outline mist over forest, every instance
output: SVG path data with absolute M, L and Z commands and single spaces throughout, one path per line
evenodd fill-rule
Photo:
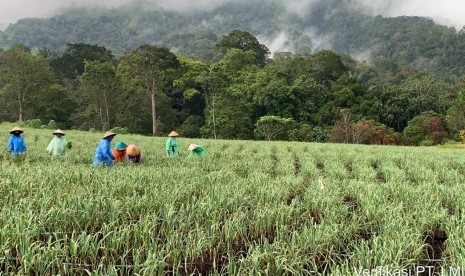
M 439 68 L 449 61 L 440 60 L 445 54 L 447 60 L 463 39 L 454 28 L 438 25 L 432 19 L 417 17 L 402 17 L 388 18 L 369 15 L 380 13 L 392 13 L 394 3 L 383 1 L 368 2 L 363 0 L 352 1 L 346 0 L 334 0 L 330 1 L 314 0 L 270 1 L 264 0 L 242 1 L 156 1 L 143 0 L 137 1 L 98 2 L 99 8 L 86 8 L 91 2 L 82 2 L 78 6 L 60 10 L 60 14 L 47 18 L 24 18 L 0 32 L 0 47 L 7 47 L 19 43 L 34 49 L 46 48 L 58 51 L 63 51 L 67 43 L 82 43 L 97 44 L 109 48 L 117 55 L 146 43 L 168 47 L 174 52 L 205 60 L 212 58 L 211 48 L 222 36 L 235 29 L 247 31 L 255 36 L 270 49 L 271 53 L 278 52 L 313 52 L 324 49 L 329 49 L 352 57 L 361 61 L 373 62 L 387 58 L 401 64 L 411 64 L 447 78 L 457 78 L 456 68 Z M 58 4 L 51 0 L 43 4 L 48 5 Z M 452 72 L 453 76 L 445 76 Z

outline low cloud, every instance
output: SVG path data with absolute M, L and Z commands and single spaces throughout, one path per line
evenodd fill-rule
M 432 18 L 440 24 L 452 26 L 459 30 L 465 25 L 465 6 L 462 0 L 376 0 L 347 0 L 348 3 L 358 9 L 362 9 L 366 12 L 373 15 L 394 16 L 409 15 L 424 16 Z M 19 0 L 0 0 L 0 28 L 15 22 L 19 19 L 27 17 L 48 17 L 54 15 L 60 10 L 71 7 L 93 6 L 108 7 L 117 7 L 132 1 L 129 0 Z M 172 10 L 185 11 L 194 9 L 203 10 L 211 8 L 225 3 L 229 1 L 255 1 L 253 0 L 133 0 L 133 1 L 150 3 L 163 8 Z M 328 0 L 281 0 L 286 6 L 289 11 L 302 16 L 305 16 L 307 12 L 311 10 L 311 6 L 317 2 Z
M 277 37 L 271 39 L 264 37 L 259 36 L 257 38 L 261 44 L 263 44 L 267 46 L 271 53 L 271 55 L 276 52 L 286 52 L 291 51 L 293 50 L 293 46 L 290 41 L 288 35 L 284 32 L 280 32 Z
M 320 2 L 322 0 L 283 0 L 284 3 L 288 11 L 303 17 L 304 16 L 305 16 L 310 12 L 312 7 L 316 2 Z
M 443 0 L 441 1 L 433 0 L 358 0 L 357 1 L 365 11 L 373 15 L 381 15 L 390 17 L 406 15 L 411 16 L 420 16 L 432 18 L 436 22 L 439 24 L 455 27 L 459 31 L 465 24 L 465 6 L 463 0 Z
M 33 0 L 0 0 L 0 26 L 6 27 L 9 24 L 13 23 L 22 18 L 32 18 L 30 17 L 45 18 L 55 15 L 59 11 L 66 8 L 88 6 L 112 7 L 116 7 L 128 2 L 127 0 L 78 0 L 80 1 L 72 0 L 39 0 L 41 1 Z

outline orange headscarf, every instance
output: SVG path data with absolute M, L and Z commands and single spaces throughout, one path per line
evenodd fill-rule
M 117 162 L 121 162 L 125 160 L 126 152 L 126 150 L 118 150 L 114 148 L 112 150 L 114 157 L 115 155 L 115 160 L 113 161 Z

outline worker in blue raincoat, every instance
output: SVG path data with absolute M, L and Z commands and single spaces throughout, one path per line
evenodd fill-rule
M 19 127 L 14 127 L 10 132 L 11 135 L 8 142 L 8 152 L 15 156 L 15 155 L 19 155 L 23 153 L 27 150 L 27 146 L 24 139 L 21 135 L 24 131 L 18 128 Z
M 115 135 L 116 137 L 116 133 L 111 132 L 107 131 L 104 135 L 102 140 L 100 142 L 96 149 L 96 152 L 93 161 L 93 165 L 97 166 L 98 165 L 102 164 L 108 167 L 112 166 L 113 165 L 113 161 L 115 158 L 112 152 L 111 147 L 111 142 Z

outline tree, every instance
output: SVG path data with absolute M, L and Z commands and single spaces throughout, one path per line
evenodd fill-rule
M 259 106 L 263 113 L 259 116 L 268 115 L 273 115 L 282 117 L 293 118 L 297 121 L 313 125 L 320 124 L 322 120 L 322 107 L 328 102 L 329 98 L 328 88 L 316 82 L 314 78 L 310 76 L 311 66 L 311 59 L 308 57 L 294 57 L 270 62 L 267 66 L 257 72 L 255 80 L 250 83 L 254 103 Z
M 68 80 L 73 79 L 83 73 L 85 65 L 84 66 L 85 61 L 86 61 L 114 62 L 114 57 L 111 51 L 102 46 L 79 43 L 78 44 L 66 43 L 67 47 L 65 52 L 61 57 L 57 57 L 51 60 L 50 63 L 51 66 L 60 80 Z
M 202 116 L 192 115 L 187 118 L 179 128 L 179 130 L 183 135 L 183 137 L 189 137 L 187 138 L 194 137 L 199 137 L 202 135 L 201 130 L 205 122 L 205 120 Z
M 330 142 L 345 143 L 354 143 L 354 122 L 352 119 L 352 115 L 349 109 L 343 109 L 341 110 L 340 111 L 340 115 L 341 119 L 333 126 L 329 139 Z
M 408 95 L 399 91 L 398 85 L 386 84 L 380 89 L 379 93 L 376 97 L 380 107 L 378 112 L 381 122 L 385 124 L 390 127 L 394 128 L 396 131 L 400 132 L 404 129 L 408 122 L 414 115 L 411 114 L 409 102 Z
M 110 62 L 89 61 L 85 61 L 85 67 L 84 72 L 81 77 L 81 86 L 83 93 L 86 98 L 92 105 L 99 118 L 102 129 L 109 129 L 113 126 L 112 124 L 113 120 L 111 118 L 115 116 L 110 116 L 110 109 L 116 109 L 116 103 L 115 99 L 119 97 L 121 93 L 121 81 L 116 71 L 116 67 Z
M 157 95 L 162 93 L 177 77 L 180 72 L 180 64 L 176 56 L 166 48 L 158 47 L 146 44 L 146 45 L 141 46 L 132 52 L 125 55 L 118 66 L 118 71 L 121 75 L 127 85 L 135 85 L 144 89 L 149 95 L 151 100 L 152 116 L 152 134 L 153 136 L 157 135 L 157 121 L 156 98 Z
M 201 81 L 205 99 L 205 112 L 206 124 L 203 131 L 207 133 L 211 133 L 214 139 L 217 139 L 217 132 L 216 125 L 217 121 L 216 117 L 216 113 L 218 102 L 218 96 L 220 92 L 226 89 L 227 83 L 223 78 L 221 72 L 212 65 L 207 73 L 205 72 L 199 76 L 199 80 Z
M 447 112 L 447 116 L 446 118 L 448 127 L 452 130 L 454 134 L 456 134 L 462 130 L 465 130 L 465 89 L 462 89 L 459 93 L 456 99 L 452 102 L 451 106 Z
M 256 67 L 254 64 L 254 53 L 251 51 L 244 51 L 237 49 L 230 49 L 222 59 L 216 63 L 212 64 L 208 73 L 204 78 L 203 83 L 203 89 L 205 93 L 206 110 L 205 108 L 206 125 L 204 128 L 204 132 L 213 134 L 214 138 L 225 138 L 244 139 L 253 137 L 253 123 L 251 118 L 252 108 L 252 102 L 247 92 L 250 81 L 248 78 L 253 77 Z
M 374 108 L 372 103 L 374 98 L 368 91 L 366 86 L 356 81 L 353 75 L 349 73 L 342 76 L 337 80 L 332 88 L 332 96 L 333 104 L 338 108 L 349 109 L 353 115 L 356 119 L 365 118 L 376 119 L 376 111 Z
M 217 45 L 219 47 L 225 52 L 229 49 L 233 48 L 235 49 L 239 49 L 243 51 L 253 51 L 255 54 L 256 64 L 260 66 L 265 66 L 267 60 L 270 53 L 268 49 L 265 45 L 259 43 L 257 39 L 251 34 L 245 31 L 234 30 L 220 40 Z
M 351 112 L 347 109 L 340 110 L 341 115 L 341 119 L 334 125 L 329 136 L 329 141 L 333 142 L 342 143 L 365 144 L 372 144 L 389 145 L 398 144 L 400 140 L 399 134 L 392 129 L 388 128 L 384 125 L 373 120 L 362 119 L 356 122 L 352 120 Z
M 449 85 L 443 81 L 436 78 L 430 75 L 422 73 L 416 74 L 409 77 L 401 84 L 400 88 L 403 93 L 408 95 L 409 104 L 414 116 L 418 115 L 426 111 L 431 110 L 438 113 L 445 113 L 450 103 Z
M 380 102 L 381 111 L 380 118 L 382 122 L 400 132 L 405 128 L 410 120 L 424 112 L 429 111 L 433 111 L 440 114 L 444 114 L 449 107 L 452 95 L 450 85 L 427 74 L 423 73 L 416 73 L 409 76 L 398 84 L 388 84 L 382 89 L 377 97 Z
M 447 137 L 447 132 L 445 131 L 443 122 L 441 118 L 436 113 L 429 111 L 430 112 L 425 112 L 415 117 L 410 121 L 409 120 L 408 126 L 404 129 L 403 133 L 406 138 L 416 145 L 434 145 L 442 143 Z
M 463 141 L 465 142 L 465 130 L 461 130 L 459 133 L 459 138 Z
M 40 119 L 44 122 L 54 121 L 62 128 L 72 127 L 73 126 L 71 118 L 72 113 L 77 109 L 76 103 L 67 90 L 61 85 L 52 82 L 47 88 L 42 90 L 38 93 L 32 95 L 28 105 L 33 105 L 34 111 L 30 118 Z
M 203 116 L 205 107 L 204 94 L 202 83 L 204 79 L 203 77 L 207 74 L 209 69 L 208 65 L 201 61 L 195 60 L 182 56 L 177 56 L 181 64 L 183 75 L 174 81 L 174 89 L 181 95 L 176 98 L 177 102 L 176 104 L 182 111 L 185 120 L 188 116 Z
M 313 65 L 311 76 L 319 83 L 328 86 L 331 84 L 349 70 L 342 61 L 341 57 L 337 54 L 333 52 L 328 50 L 324 50 L 312 55 L 312 67 Z
M 394 145 L 400 143 L 400 138 L 398 133 L 382 124 L 377 122 L 373 120 L 367 120 L 363 119 L 356 122 L 353 126 L 354 131 L 353 138 L 353 143 L 364 144 L 390 145 Z
M 21 45 L 16 45 L 0 54 L 0 94 L 2 94 L 4 107 L 8 109 L 3 111 L 10 111 L 18 116 L 14 118 L 9 115 L 8 119 L 20 120 L 18 121 L 23 122 L 27 114 L 33 117 L 35 104 L 32 100 L 35 94 L 39 95 L 44 91 L 54 84 L 53 77 L 42 58 L 37 56 L 32 55 L 26 47 Z M 34 98 L 41 100 L 38 96 Z
M 279 139 L 286 140 L 289 131 L 295 123 L 293 119 L 278 117 L 280 116 L 272 116 L 274 115 L 268 116 L 262 116 L 256 123 L 256 131 L 257 135 L 263 137 L 267 140 L 270 141 L 275 139 Z
M 307 124 L 303 123 L 295 123 L 291 130 L 289 132 L 289 140 L 294 141 L 299 141 L 310 142 L 316 140 L 315 134 L 311 126 Z

